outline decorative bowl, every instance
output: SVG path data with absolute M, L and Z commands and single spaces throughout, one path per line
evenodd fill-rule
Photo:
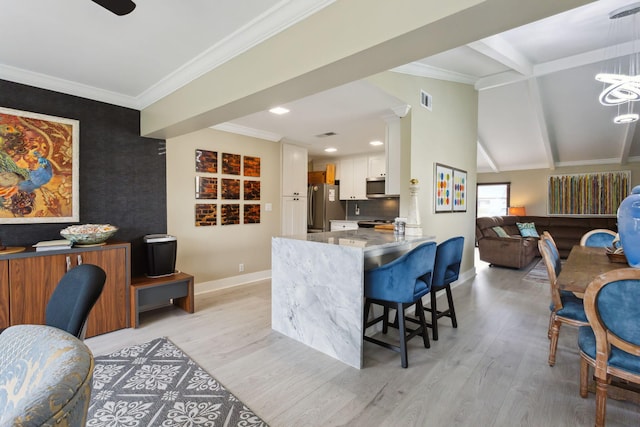
M 77 245 L 95 245 L 104 243 L 109 238 L 119 229 L 117 227 L 107 224 L 86 224 L 82 225 L 76 225 L 68 227 L 60 231 L 61 236 Z

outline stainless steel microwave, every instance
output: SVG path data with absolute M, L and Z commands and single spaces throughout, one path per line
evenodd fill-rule
M 385 177 L 375 177 L 371 178 L 366 178 L 366 194 L 367 198 L 381 198 L 398 197 L 398 195 L 388 195 L 385 191 L 386 181 Z

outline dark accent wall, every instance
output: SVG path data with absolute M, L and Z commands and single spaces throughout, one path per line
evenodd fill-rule
M 147 234 L 166 233 L 167 224 L 166 211 L 166 169 L 165 156 L 157 153 L 162 140 L 141 137 L 139 129 L 140 111 L 47 90 L 0 80 L 0 106 L 9 108 L 79 120 L 80 124 L 80 139 L 79 143 L 80 165 L 79 187 L 80 223 L 108 223 L 120 227 L 113 239 L 132 243 L 132 275 L 144 274 L 146 267 L 146 247 L 141 238 Z M 6 246 L 29 246 L 39 241 L 61 238 L 59 231 L 69 225 L 64 223 L 42 224 L 0 224 L 0 238 Z

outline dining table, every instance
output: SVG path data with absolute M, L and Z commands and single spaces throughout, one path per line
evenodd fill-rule
M 627 268 L 630 266 L 625 262 L 612 261 L 607 255 L 605 247 L 593 247 L 576 245 L 572 249 L 567 260 L 563 263 L 561 271 L 557 278 L 558 287 L 562 290 L 570 291 L 579 294 L 583 294 L 592 280 L 601 274 L 616 269 Z

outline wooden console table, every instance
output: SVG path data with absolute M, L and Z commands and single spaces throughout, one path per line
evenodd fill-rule
M 179 307 L 189 313 L 194 313 L 194 279 L 191 275 L 181 272 L 169 276 L 154 278 L 150 278 L 145 276 L 139 277 L 133 277 L 129 288 L 130 292 L 130 311 L 131 327 L 137 328 L 139 324 L 139 314 L 141 306 L 160 303 L 172 299 L 174 305 Z

